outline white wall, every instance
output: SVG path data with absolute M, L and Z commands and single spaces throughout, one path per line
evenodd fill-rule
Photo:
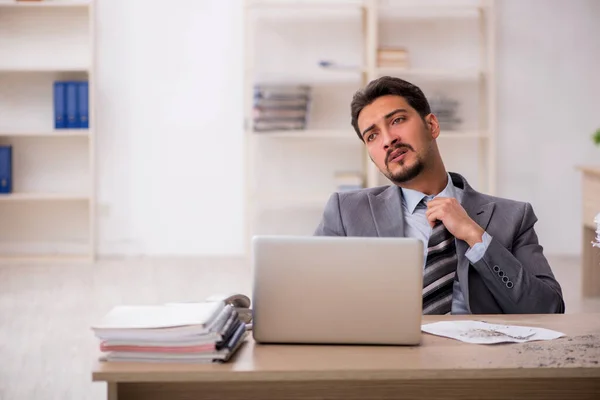
M 137 0 L 103 0 L 97 2 L 98 65 L 98 152 L 99 250 L 101 254 L 229 254 L 242 252 L 243 211 L 242 120 L 243 107 L 242 89 L 242 10 L 240 1 L 179 0 L 170 2 Z
M 242 79 L 243 74 L 241 1 L 178 0 L 173 2 L 103 0 L 98 2 L 98 75 L 99 249 L 102 254 L 240 254 L 243 248 Z M 499 195 L 532 202 L 540 220 L 537 226 L 540 238 L 548 253 L 578 253 L 580 248 L 580 186 L 574 164 L 600 161 L 600 149 L 593 148 L 589 136 L 600 124 L 600 80 L 596 77 L 600 60 L 600 26 L 595 21 L 600 15 L 600 3 L 593 0 L 498 0 L 498 127 Z
M 498 185 L 500 195 L 531 202 L 539 219 L 537 230 L 540 241 L 549 254 L 579 254 L 581 246 L 581 183 L 575 165 L 600 162 L 600 149 L 593 146 L 590 136 L 600 125 L 600 2 L 593 0 L 503 0 L 498 2 L 497 84 L 498 88 Z

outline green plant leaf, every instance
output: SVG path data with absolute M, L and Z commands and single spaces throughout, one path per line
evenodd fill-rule
M 600 146 L 600 127 L 594 134 L 592 137 L 593 140 L 596 145 Z

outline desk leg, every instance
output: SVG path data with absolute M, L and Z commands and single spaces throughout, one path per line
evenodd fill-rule
M 584 226 L 583 231 L 582 267 L 582 293 L 583 297 L 589 297 L 600 296 L 600 248 L 594 247 L 593 248 L 592 243 L 595 239 L 595 230 L 588 226 Z
M 118 386 L 117 388 L 118 383 L 112 382 L 108 382 L 107 385 L 107 399 L 110 400 L 118 400 Z

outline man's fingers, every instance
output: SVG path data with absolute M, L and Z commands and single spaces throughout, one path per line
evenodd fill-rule
M 443 205 L 444 204 L 435 204 L 430 206 L 428 203 L 428 208 L 426 212 L 426 216 L 429 217 L 429 215 L 433 213 L 437 213 L 439 214 L 442 209 Z
M 433 210 L 429 210 L 426 212 L 426 216 L 428 220 L 431 227 L 434 227 L 435 224 L 438 219 L 439 214 L 438 210 L 434 209 Z
M 451 200 L 451 198 L 443 197 L 438 197 L 434 198 L 428 202 L 427 203 L 428 207 L 430 205 L 436 205 L 447 202 L 449 200 Z

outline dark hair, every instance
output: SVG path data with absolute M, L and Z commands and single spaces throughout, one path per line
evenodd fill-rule
M 387 76 L 383 76 L 370 82 L 365 88 L 358 91 L 354 94 L 351 104 L 351 123 L 360 139 L 364 142 L 358 126 L 358 117 L 363 108 L 374 102 L 378 98 L 387 95 L 395 95 L 403 97 L 411 107 L 415 109 L 423 120 L 431 111 L 430 106 L 425 96 L 419 87 L 399 78 Z

